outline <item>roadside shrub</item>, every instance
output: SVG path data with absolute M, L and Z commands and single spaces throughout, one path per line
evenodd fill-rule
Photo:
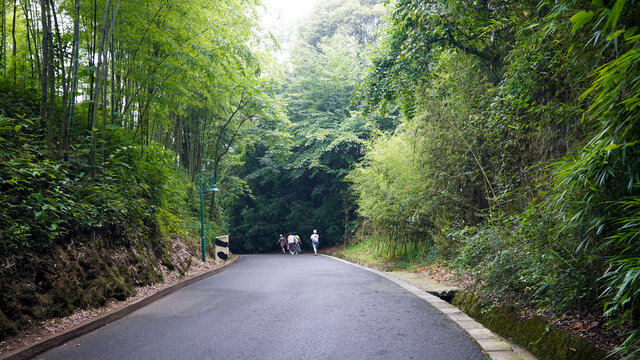
M 75 201 L 72 189 L 75 178 L 69 176 L 68 168 L 63 165 L 49 160 L 45 157 L 46 149 L 39 140 L 43 136 L 34 121 L 25 118 L 19 119 L 8 118 L 0 115 L 0 167 L 0 201 L 3 205 L 0 214 L 0 241 L 2 245 L 0 253 L 11 252 L 21 248 L 28 248 L 42 250 L 50 246 L 55 239 L 69 231 L 64 224 L 67 218 L 74 215 Z
M 189 188 L 193 186 L 182 170 L 175 165 L 175 157 L 172 152 L 154 144 L 145 147 L 143 152 L 138 145 L 131 145 L 124 139 L 114 138 L 103 161 L 92 171 L 88 164 L 82 162 L 82 148 L 75 148 L 76 152 L 69 161 L 51 159 L 44 144 L 42 131 L 33 120 L 25 118 L 10 118 L 0 115 L 0 200 L 4 205 L 0 213 L 0 255 L 9 256 L 25 249 L 45 251 L 54 244 L 65 241 L 79 231 L 89 232 L 114 226 L 124 230 L 152 234 L 157 227 L 163 235 L 187 235 L 185 219 L 196 215 L 188 205 Z
M 522 303 L 560 310 L 583 310 L 595 306 L 598 293 L 598 263 L 589 257 L 574 253 L 575 245 L 572 237 L 560 238 L 552 231 L 555 225 L 550 219 L 554 219 L 545 210 L 544 206 L 532 204 L 531 208 L 522 215 L 510 217 L 499 217 L 485 224 L 472 228 L 468 228 L 451 235 L 460 237 L 463 244 L 455 261 L 457 266 L 473 271 L 487 289 L 487 294 L 501 294 L 497 297 L 516 299 Z

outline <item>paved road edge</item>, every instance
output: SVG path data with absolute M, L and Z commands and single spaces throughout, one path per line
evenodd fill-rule
M 514 346 L 476 321 L 456 307 L 437 297 L 428 293 L 404 280 L 399 279 L 389 274 L 335 257 L 327 255 L 323 255 L 359 268 L 372 272 L 395 283 L 411 293 L 427 302 L 449 318 L 466 332 L 480 347 L 489 358 L 493 360 L 522 360 L 535 359 L 532 355 L 519 353 L 514 350 Z
M 221 272 L 238 262 L 239 256 L 218 268 L 212 270 L 185 280 L 170 286 L 114 312 L 104 315 L 93 320 L 41 341 L 28 347 L 12 351 L 0 357 L 1 360 L 17 360 L 30 359 L 49 350 L 61 345 L 73 339 L 90 332 L 119 319 L 172 293 L 194 283 Z

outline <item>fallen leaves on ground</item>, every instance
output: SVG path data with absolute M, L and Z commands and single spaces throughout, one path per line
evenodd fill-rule
M 461 289 L 466 289 L 476 284 L 475 278 L 469 273 L 464 273 L 442 265 L 436 264 L 432 264 L 432 265 L 420 268 L 419 273 L 443 284 L 450 286 L 455 286 Z
M 616 330 L 606 327 L 606 319 L 601 316 L 587 313 L 560 314 L 544 309 L 526 309 L 521 312 L 522 318 L 542 317 L 553 324 L 558 329 L 571 332 L 576 337 L 581 338 L 602 350 L 607 351 L 611 351 L 620 345 L 624 338 L 623 333 L 627 330 Z M 619 358 L 613 355 L 612 359 Z

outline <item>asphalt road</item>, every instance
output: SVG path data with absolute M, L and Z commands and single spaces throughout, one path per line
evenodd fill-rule
M 429 304 L 386 279 L 372 273 L 324 256 L 279 254 L 275 255 L 244 255 L 229 269 L 178 291 L 117 321 L 41 355 L 36 359 L 155 359 L 294 359 L 298 360 L 321 359 L 436 359 L 449 360 L 486 359 L 476 344 L 456 325 Z

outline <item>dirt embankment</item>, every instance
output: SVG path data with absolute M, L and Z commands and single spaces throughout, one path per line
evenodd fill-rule
M 3 258 L 0 267 L 0 341 L 7 339 L 37 329 L 48 319 L 65 317 L 82 309 L 88 310 L 103 307 L 113 300 L 123 301 L 137 295 L 139 289 L 163 282 L 169 274 L 185 275 L 199 251 L 198 242 L 184 239 L 137 238 L 117 239 L 90 235 L 83 237 L 78 237 L 64 246 L 53 247 L 47 253 L 27 252 Z

